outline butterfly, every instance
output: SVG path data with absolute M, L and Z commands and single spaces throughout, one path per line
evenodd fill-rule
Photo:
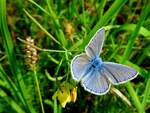
M 81 84 L 85 90 L 93 94 L 98 95 L 103 95 L 107 93 L 110 90 L 111 84 L 116 85 L 128 82 L 128 81 L 133 79 L 138 75 L 138 71 L 128 66 L 116 63 L 110 62 L 103 62 L 99 55 L 101 51 L 103 46 L 104 40 L 105 29 L 102 27 L 97 31 L 88 44 L 85 48 L 85 53 L 80 53 L 82 54 L 77 55 L 72 59 L 71 64 L 71 73 L 74 80 L 78 82 L 81 82 Z

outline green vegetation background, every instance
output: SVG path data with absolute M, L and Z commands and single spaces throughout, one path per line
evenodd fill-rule
M 33 0 L 0 0 L 0 31 L 1 29 L 0 38 L 0 113 L 65 113 L 73 112 L 80 113 L 146 113 L 150 113 L 150 35 L 150 0 Z M 124 64 L 129 65 L 138 70 L 139 74 L 137 78 L 125 84 L 113 87 L 117 88 L 131 103 L 131 107 L 121 98 L 118 95 L 111 91 L 107 94 L 103 96 L 96 96 L 84 91 L 84 89 L 72 79 L 70 71 L 70 62 L 74 56 L 84 51 L 84 48 L 88 42 L 97 30 L 103 26 L 106 28 L 105 42 L 101 56 L 104 61 L 112 61 Z M 65 89 L 70 88 L 69 93 L 72 88 L 77 86 L 77 99 L 75 103 L 71 102 L 66 104 L 65 108 L 62 108 L 57 98 L 55 98 L 56 93 L 65 83 Z M 29 48 L 25 48 L 30 44 L 25 39 L 30 36 L 35 40 L 34 47 L 30 45 L 30 48 L 35 50 L 38 54 L 32 56 L 27 52 Z

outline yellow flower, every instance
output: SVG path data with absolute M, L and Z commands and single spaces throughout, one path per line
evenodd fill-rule
M 77 98 L 77 87 L 73 88 L 71 91 L 71 95 L 70 95 L 72 103 L 73 102 L 75 102 Z
M 65 107 L 67 103 L 71 102 L 70 93 L 68 89 L 67 91 L 67 89 L 63 87 L 63 88 L 60 89 L 62 90 L 58 89 L 57 92 L 57 96 L 60 103 L 63 108 Z
M 75 102 L 77 98 L 77 87 L 74 87 L 70 84 L 68 83 L 66 83 L 62 85 L 56 92 L 53 97 L 53 98 L 56 97 L 58 98 L 58 100 L 63 108 L 65 108 L 66 104 L 71 102 Z

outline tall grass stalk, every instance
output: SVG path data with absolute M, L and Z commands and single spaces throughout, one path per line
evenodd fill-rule
M 129 41 L 126 48 L 123 56 L 120 62 L 121 63 L 125 63 L 125 62 L 128 58 L 132 49 L 133 46 L 136 38 L 142 25 L 143 25 L 145 19 L 148 15 L 150 11 L 149 6 L 150 8 L 150 3 L 148 4 L 144 7 L 144 8 L 141 13 L 139 22 L 138 22 L 136 27 L 129 38 Z M 132 101 L 133 101 L 138 111 L 142 113 L 144 112 L 144 108 L 143 107 L 145 106 L 141 106 L 141 104 L 136 93 L 135 92 L 130 82 L 126 84 L 126 86 L 129 92 L 131 97 L 132 97 Z
M 115 0 L 114 2 L 104 15 L 100 18 L 99 17 L 99 21 L 97 23 L 88 35 L 87 36 L 85 41 L 84 39 L 83 45 L 82 43 L 81 49 L 85 49 L 84 48 L 95 33 L 97 30 L 103 26 L 104 26 L 118 13 L 122 7 L 127 1 L 128 0 Z M 102 9 L 101 11 L 103 11 Z
M 54 25 L 53 25 L 55 29 L 56 35 L 58 39 L 65 48 L 67 46 L 67 42 L 66 38 L 62 29 L 58 18 L 56 14 L 56 11 L 53 11 L 52 6 L 52 1 L 48 0 L 46 0 L 46 2 L 48 6 L 49 14 L 51 18 L 51 22 L 52 20 L 53 22 Z
M 35 81 L 36 86 L 38 94 L 41 107 L 41 109 L 42 113 L 45 113 L 43 102 L 41 94 L 38 80 L 37 75 L 36 69 L 34 67 L 34 74 L 33 74 Z
M 60 42 L 55 39 L 43 26 L 33 17 L 24 9 L 24 11 L 27 15 L 39 28 L 43 30 L 45 34 L 46 34 L 55 42 L 60 45 L 61 45 Z
M 148 98 L 150 94 L 150 78 L 148 78 L 146 85 L 146 86 L 143 99 L 142 104 L 142 106 L 141 106 L 143 109 L 141 109 L 140 113 L 143 113 L 144 112 L 144 108 L 145 108 Z M 149 74 L 150 76 L 150 73 Z
M 25 108 L 29 113 L 33 113 L 34 112 L 31 108 L 31 106 L 29 106 L 27 101 L 25 97 L 26 90 L 24 82 L 22 78 L 21 71 L 20 73 L 19 67 L 17 63 L 15 54 L 14 49 L 14 47 L 11 36 L 10 35 L 8 28 L 6 16 L 6 0 L 0 0 L 0 25 L 2 36 L 2 38 L 4 46 L 7 56 L 9 64 L 10 69 L 13 75 L 16 79 L 18 90 L 21 96 L 20 98 Z

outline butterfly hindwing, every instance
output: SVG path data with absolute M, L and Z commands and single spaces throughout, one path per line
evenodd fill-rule
M 104 62 L 104 67 L 103 71 L 108 79 L 112 82 L 112 83 L 118 85 L 116 84 L 121 84 L 133 79 L 134 78 L 137 76 L 138 72 L 134 69 L 128 66 L 124 65 L 111 62 Z
M 100 28 L 92 38 L 88 44 L 85 49 L 86 53 L 89 57 L 92 57 L 99 56 L 100 53 L 103 45 L 104 39 L 104 34 L 105 30 L 106 29 L 102 28 L 101 29 Z
M 110 85 L 110 83 L 106 77 L 107 76 L 103 75 L 103 73 L 93 70 L 91 70 L 81 81 L 81 85 L 83 86 L 85 90 L 94 94 L 99 95 L 103 95 L 107 93 L 109 91 L 111 83 Z

